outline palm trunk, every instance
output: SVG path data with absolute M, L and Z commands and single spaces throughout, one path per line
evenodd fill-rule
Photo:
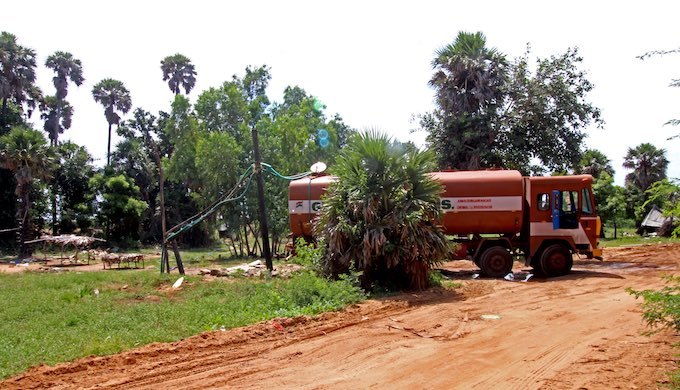
M 247 225 L 246 223 L 243 227 L 245 244 L 246 244 L 246 255 L 250 255 L 251 251 L 250 250 L 250 246 L 248 238 L 248 234 Z
M 244 257 L 243 254 L 243 239 L 241 235 L 241 233 L 240 226 L 237 230 L 237 239 L 239 243 L 239 255 L 240 257 Z
M 113 124 L 109 123 L 108 131 L 108 135 L 107 154 L 107 167 L 109 166 L 110 162 L 110 157 L 111 141 L 111 137 L 112 125 Z
M 150 139 L 150 143 L 151 142 L 155 160 L 159 170 L 159 189 L 160 211 L 162 234 L 162 239 L 164 243 L 166 236 L 166 214 L 165 210 L 164 189 L 164 172 L 161 164 L 160 153 L 158 147 L 154 141 Z
M 7 115 L 7 97 L 6 97 L 2 99 L 2 112 L 1 110 L 2 118 L 2 122 L 0 122 L 2 126 L 1 128 L 0 126 L 0 135 L 4 135 L 4 126 L 8 123 L 4 122 L 8 119 L 6 119 Z
M 17 213 L 17 215 L 19 230 L 17 234 L 18 254 L 20 260 L 31 256 L 31 249 L 24 243 L 30 239 L 31 228 L 30 210 L 30 188 L 28 185 L 16 184 L 20 187 L 18 193 L 20 194 L 21 202 L 21 206 Z
M 56 181 L 55 181 L 52 186 L 51 202 L 52 204 L 52 235 L 55 236 L 57 235 L 57 209 L 56 211 L 57 205 L 57 199 L 56 195 L 57 191 L 57 185 Z

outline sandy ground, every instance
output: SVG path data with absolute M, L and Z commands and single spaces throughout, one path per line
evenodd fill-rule
M 0 383 L 0 388 L 292 388 L 315 389 L 343 388 L 438 389 L 646 389 L 665 388 L 665 372 L 675 367 L 673 345 L 678 337 L 669 331 L 646 337 L 638 302 L 624 290 L 663 287 L 662 273 L 677 273 L 680 262 L 680 244 L 643 246 L 605 250 L 606 261 L 576 261 L 573 274 L 553 279 L 531 278 L 527 283 L 471 278 L 476 269 L 467 262 L 451 262 L 444 265 L 445 273 L 463 284 L 459 289 L 400 295 L 388 299 L 370 300 L 342 311 L 309 318 L 280 319 L 228 331 L 204 333 L 175 343 L 150 345 L 109 357 L 90 357 L 54 366 L 40 366 Z M 515 271 L 520 278 L 530 270 L 516 262 Z

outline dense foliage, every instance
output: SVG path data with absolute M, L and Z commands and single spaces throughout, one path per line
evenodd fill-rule
M 601 125 L 600 111 L 585 99 L 593 87 L 580 67 L 583 60 L 576 49 L 569 49 L 565 53 L 544 59 L 537 59 L 534 66 L 530 65 L 529 52 L 510 63 L 497 49 L 487 48 L 484 34 L 460 32 L 455 41 L 436 52 L 433 64 L 435 72 L 430 82 L 435 91 L 436 110 L 421 117 L 421 126 L 428 131 L 428 142 L 438 154 L 440 168 L 466 169 L 497 168 L 517 169 L 527 174 L 575 170 L 581 157 L 585 128 L 591 124 Z
M 40 132 L 23 127 L 16 126 L 8 133 L 0 138 L 0 167 L 8 170 L 13 173 L 16 185 L 15 191 L 18 201 L 17 214 L 19 257 L 26 257 L 31 255 L 30 248 L 23 243 L 33 237 L 32 219 L 31 213 L 34 193 L 32 192 L 36 180 L 44 180 L 50 177 L 53 169 L 53 151 L 47 147 L 47 143 Z

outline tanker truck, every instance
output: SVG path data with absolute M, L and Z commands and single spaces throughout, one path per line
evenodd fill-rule
M 430 173 L 431 177 L 442 185 L 443 189 L 440 199 L 441 217 L 439 225 L 458 245 L 453 257 L 471 259 L 487 277 L 502 277 L 511 272 L 514 259 L 519 258 L 528 266 L 547 276 L 558 276 L 568 274 L 573 266 L 573 254 L 601 259 L 602 251 L 598 246 L 601 223 L 596 211 L 592 187 L 593 178 L 589 175 L 554 176 L 546 177 L 523 177 L 519 171 L 509 170 L 490 170 L 486 171 L 442 171 Z M 313 240 L 312 224 L 321 209 L 324 193 L 329 185 L 338 178 L 327 175 L 317 175 L 293 181 L 289 184 L 289 211 L 292 236 Z

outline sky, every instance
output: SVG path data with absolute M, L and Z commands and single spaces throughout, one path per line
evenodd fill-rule
M 621 165 L 628 148 L 646 141 L 666 150 L 669 177 L 680 178 L 680 139 L 666 140 L 680 131 L 680 126 L 663 126 L 669 119 L 680 118 L 680 88 L 669 88 L 672 79 L 680 79 L 680 54 L 655 57 L 642 61 L 635 57 L 648 51 L 680 48 L 680 2 L 672 1 L 507 1 L 462 2 L 454 1 L 292 1 L 138 1 L 121 0 L 117 2 L 5 0 L 0 8 L 0 30 L 15 34 L 20 44 L 37 51 L 38 83 L 46 95 L 53 94 L 52 71 L 44 67 L 45 58 L 56 51 L 68 51 L 83 62 L 85 81 L 81 87 L 70 85 L 68 98 L 75 111 L 71 128 L 61 137 L 86 146 L 101 167 L 106 161 L 107 124 L 102 107 L 91 98 L 92 87 L 105 77 L 121 80 L 131 92 L 133 105 L 155 113 L 168 110 L 173 96 L 163 79 L 159 61 L 170 54 L 181 53 L 192 59 L 197 71 L 197 83 L 189 98 L 194 102 L 201 92 L 243 73 L 246 66 L 269 65 L 272 76 L 267 95 L 273 100 L 280 101 L 286 86 L 298 85 L 327 104 L 326 115 L 340 114 L 348 125 L 358 129 L 380 129 L 398 139 L 424 145 L 426 135 L 412 118 L 433 109 L 433 90 L 427 86 L 433 70 L 430 65 L 435 50 L 453 41 L 459 31 L 482 31 L 487 37 L 487 43 L 513 59 L 523 54 L 530 43 L 532 56 L 543 58 L 564 53 L 569 47 L 578 47 L 590 81 L 596 86 L 586 98 L 602 111 L 604 127 L 587 129 L 586 147 L 601 150 L 611 159 L 617 184 L 622 185 L 627 172 Z M 43 128 L 35 114 L 36 128 Z

